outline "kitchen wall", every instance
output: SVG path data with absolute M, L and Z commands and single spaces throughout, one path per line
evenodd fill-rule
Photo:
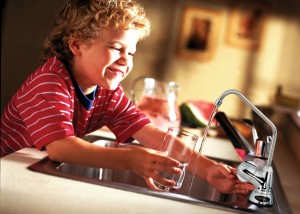
M 273 102 L 274 95 L 278 85 L 283 85 L 283 92 L 293 96 L 300 97 L 300 65 L 295 57 L 299 56 L 300 38 L 300 25 L 299 2 L 284 1 L 285 6 L 277 2 L 269 2 L 270 5 L 265 25 L 265 29 L 262 40 L 262 44 L 259 50 L 255 51 L 239 48 L 228 45 L 225 41 L 226 35 L 226 31 L 229 25 L 229 18 L 231 5 L 232 1 L 174 1 L 170 2 L 150 1 L 143 1 L 152 20 L 153 28 L 151 37 L 140 44 L 141 55 L 137 54 L 136 60 L 138 64 L 133 71 L 131 75 L 124 83 L 128 88 L 135 77 L 142 73 L 148 73 L 152 70 L 157 78 L 161 78 L 165 80 L 177 82 L 181 87 L 179 94 L 179 103 L 189 99 L 201 99 L 214 102 L 220 95 L 224 91 L 231 88 L 239 90 L 255 104 L 260 105 L 267 105 Z M 178 43 L 182 14 L 185 7 L 192 5 L 221 13 L 221 22 L 216 47 L 216 51 L 212 59 L 207 62 L 201 62 L 196 60 L 181 58 L 176 53 L 176 46 Z M 236 97 L 232 96 L 225 99 L 220 108 L 230 115 L 237 116 L 246 114 L 248 109 Z M 150 57 L 144 58 L 147 52 L 156 54 L 156 59 Z
M 140 0 L 144 5 L 152 23 L 152 32 L 150 36 L 138 44 L 138 50 L 134 60 L 135 66 L 128 78 L 123 81 L 123 87 L 128 94 L 135 78 L 144 75 L 167 81 L 176 81 L 181 87 L 178 96 L 179 103 L 189 99 L 200 99 L 214 102 L 220 95 L 224 91 L 231 88 L 239 90 L 256 105 L 267 105 L 272 104 L 277 85 L 283 85 L 283 92 L 292 96 L 300 97 L 300 65 L 299 61 L 300 49 L 300 2 L 296 0 L 269 1 L 266 23 L 260 49 L 256 51 L 249 50 L 229 45 L 225 40 L 229 22 L 230 9 L 232 1 L 218 0 L 207 1 L 201 0 L 163 0 Z M 38 0 L 11 0 L 6 2 L 2 16 L 1 51 L 1 112 L 11 96 L 20 85 L 28 74 L 32 72 L 39 64 L 38 59 L 41 53 L 43 41 L 50 29 L 54 13 L 61 4 L 61 0 L 44 1 Z M 196 6 L 204 9 L 218 12 L 220 16 L 219 31 L 215 45 L 215 51 L 211 60 L 203 62 L 198 60 L 182 58 L 176 53 L 180 30 L 183 10 L 187 6 Z M 231 96 L 225 99 L 221 107 L 228 115 L 235 117 L 247 115 L 248 111 L 238 98 Z

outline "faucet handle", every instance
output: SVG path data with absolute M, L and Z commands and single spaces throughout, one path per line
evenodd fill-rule
M 270 146 L 272 142 L 272 137 L 270 136 L 265 136 L 258 138 L 256 141 L 256 143 L 255 156 L 259 158 L 266 159 L 267 159 L 269 154 Z

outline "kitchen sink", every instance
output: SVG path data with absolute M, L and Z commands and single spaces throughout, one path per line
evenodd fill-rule
M 192 180 L 191 174 L 187 172 L 182 187 L 178 190 L 171 192 L 160 192 L 149 189 L 143 178 L 128 170 L 121 170 L 98 168 L 92 168 L 81 166 L 55 162 L 46 157 L 40 161 L 30 166 L 29 169 L 38 172 L 61 177 L 113 188 L 164 198 L 198 205 L 211 207 L 236 213 L 250 212 L 261 213 L 290 213 L 289 207 L 283 192 L 275 169 L 273 181 L 274 202 L 272 207 L 260 207 L 249 202 L 248 201 L 248 195 L 232 194 L 225 194 L 221 193 L 214 188 L 206 181 L 195 177 L 192 185 L 192 189 L 189 195 L 188 194 L 189 185 Z M 97 136 L 87 136 L 86 140 L 99 146 L 112 147 L 126 147 L 128 144 L 118 144 L 112 140 Z M 217 160 L 224 162 L 229 165 L 236 167 L 239 163 Z M 139 143 L 130 143 L 137 146 L 141 146 Z

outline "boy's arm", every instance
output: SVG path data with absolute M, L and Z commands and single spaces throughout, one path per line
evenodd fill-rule
M 151 149 L 138 146 L 129 146 L 126 148 L 112 148 L 95 145 L 76 137 L 68 137 L 66 138 L 54 141 L 47 145 L 46 148 L 48 155 L 51 160 L 72 164 L 98 168 L 128 169 L 145 178 L 152 178 L 156 180 L 160 183 L 167 186 L 174 185 L 172 180 L 168 180 L 160 176 L 156 171 L 162 171 L 173 174 L 176 174 L 180 173 L 179 162 L 164 155 L 160 152 Z
M 101 167 L 105 168 L 109 168 L 128 169 L 128 149 L 119 149 L 107 147 L 102 147 L 88 142 L 80 138 L 76 137 L 69 137 L 61 139 L 52 142 L 45 146 L 50 159 L 59 162 L 63 162 L 67 163 L 99 168 Z

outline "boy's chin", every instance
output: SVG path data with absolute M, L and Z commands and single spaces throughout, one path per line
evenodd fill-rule
M 112 90 L 114 90 L 118 87 L 119 83 L 120 82 L 112 82 L 114 83 L 110 83 L 107 88 L 107 89 Z
M 114 90 L 119 86 L 120 82 L 121 81 L 108 81 L 100 83 L 100 85 L 98 85 L 98 86 L 103 88 L 107 90 Z

